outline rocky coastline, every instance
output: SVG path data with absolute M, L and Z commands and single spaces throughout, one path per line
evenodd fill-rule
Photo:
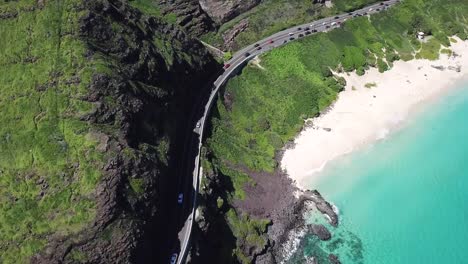
M 298 235 L 313 234 L 323 241 L 329 241 L 332 237 L 334 232 L 323 225 L 306 223 L 305 215 L 312 210 L 322 214 L 332 227 L 336 228 L 339 223 L 339 217 L 332 204 L 325 200 L 317 190 L 300 190 L 295 185 L 283 172 L 277 172 L 272 174 L 249 172 L 250 176 L 258 183 L 254 186 L 245 186 L 246 196 L 244 200 L 234 202 L 233 206 L 238 210 L 258 219 L 269 219 L 270 223 L 263 234 L 267 238 L 267 243 L 260 247 L 255 247 L 238 240 L 230 232 L 230 228 L 224 217 L 223 209 L 216 206 L 220 196 L 226 199 L 226 180 L 222 174 L 205 172 L 205 182 L 200 211 L 202 216 L 197 220 L 198 226 L 194 234 L 194 243 L 188 263 L 203 263 L 210 260 L 203 258 L 205 251 L 221 250 L 215 246 L 219 243 L 230 244 L 231 248 L 236 246 L 243 249 L 244 254 L 251 258 L 251 263 L 268 264 L 282 263 L 289 255 L 284 245 L 288 245 Z M 338 260 L 338 256 L 334 255 L 329 258 Z M 312 263 L 318 263 L 317 257 L 306 260 L 316 259 Z M 234 258 L 231 263 L 238 263 Z

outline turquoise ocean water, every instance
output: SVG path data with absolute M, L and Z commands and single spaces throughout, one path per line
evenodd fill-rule
M 340 226 L 334 230 L 335 236 L 330 242 L 317 242 L 314 236 L 306 236 L 303 240 L 300 248 L 290 262 L 301 263 L 304 255 L 321 255 L 324 260 L 330 251 L 337 252 L 343 263 L 395 264 L 402 263 L 468 263 L 468 82 L 418 110 L 402 128 L 392 133 L 385 139 L 330 163 L 323 171 L 319 183 L 309 187 L 317 189 L 340 210 Z

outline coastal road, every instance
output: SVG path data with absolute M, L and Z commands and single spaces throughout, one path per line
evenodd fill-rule
M 200 163 L 203 135 L 208 124 L 210 111 L 216 100 L 219 89 L 225 84 L 227 80 L 245 66 L 247 62 L 257 56 L 270 50 L 287 44 L 293 41 L 313 34 L 319 32 L 325 32 L 338 27 L 347 20 L 351 19 L 358 16 L 370 15 L 384 10 L 401 1 L 397 0 L 383 1 L 352 12 L 318 20 L 305 24 L 292 27 L 276 33 L 255 43 L 245 47 L 234 54 L 232 58 L 225 64 L 225 70 L 214 82 L 210 95 L 205 105 L 199 105 L 203 108 L 198 112 L 203 113 L 192 132 L 196 136 L 192 136 L 191 144 L 198 148 L 195 158 L 190 151 L 188 155 L 192 155 L 189 159 L 192 164 L 187 168 L 194 168 L 190 175 L 191 179 L 191 186 L 189 193 L 185 192 L 184 204 L 183 208 L 188 208 L 190 211 L 184 224 L 178 235 L 180 243 L 180 251 L 174 253 L 174 259 L 177 264 L 184 264 L 188 251 L 190 238 L 197 211 L 197 198 L 199 191 L 202 173 Z

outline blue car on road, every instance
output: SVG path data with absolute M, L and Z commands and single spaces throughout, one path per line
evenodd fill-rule
M 175 253 L 173 255 L 172 253 L 170 260 L 170 264 L 176 264 L 178 255 L 179 254 Z

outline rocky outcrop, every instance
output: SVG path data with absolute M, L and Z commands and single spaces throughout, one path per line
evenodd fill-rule
M 248 19 L 243 19 L 236 25 L 231 29 L 226 31 L 223 35 L 224 44 L 223 45 L 223 49 L 226 50 L 235 50 L 236 48 L 235 43 L 235 39 L 239 34 L 247 29 L 249 25 Z
M 259 4 L 262 0 L 199 0 L 200 4 L 202 8 L 212 19 L 218 23 L 223 23 L 228 21 L 240 14 L 250 9 Z
M 341 264 L 340 260 L 339 260 L 338 256 L 337 256 L 333 254 L 329 254 L 329 259 L 331 264 Z
M 309 225 L 309 232 L 317 236 L 320 240 L 325 241 L 330 240 L 331 238 L 331 234 L 329 230 L 324 226 L 319 224 L 313 224 Z
M 210 16 L 206 14 L 202 8 L 197 0 L 165 0 L 157 2 L 162 11 L 163 15 L 167 15 L 174 14 L 177 18 L 177 24 L 181 26 L 185 31 L 193 36 L 199 36 L 210 31 L 214 30 L 216 26 L 215 23 Z
M 304 202 L 305 201 L 312 201 L 320 212 L 324 214 L 328 219 L 331 225 L 335 227 L 338 226 L 338 216 L 333 207 L 330 203 L 325 200 L 317 190 L 312 191 L 308 190 L 304 192 L 304 194 L 300 197 L 300 201 Z

